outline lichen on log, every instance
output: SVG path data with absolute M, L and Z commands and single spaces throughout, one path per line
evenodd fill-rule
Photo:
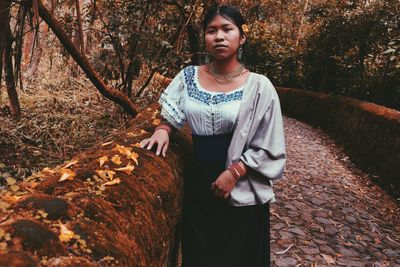
M 167 266 L 175 237 L 175 230 L 180 214 L 184 167 L 190 151 L 190 136 L 188 130 L 181 131 L 173 138 L 166 158 L 156 156 L 154 152 L 140 147 L 138 143 L 144 138 L 149 137 L 160 120 L 157 105 L 153 105 L 131 121 L 131 127 L 110 137 L 87 151 L 78 155 L 60 166 L 45 169 L 27 178 L 19 184 L 8 185 L 6 189 L 0 190 L 0 266 Z

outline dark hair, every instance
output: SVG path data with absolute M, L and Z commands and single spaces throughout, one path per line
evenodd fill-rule
M 242 28 L 242 25 L 245 24 L 245 21 L 239 10 L 238 11 L 235 7 L 229 6 L 223 6 L 225 5 L 219 6 L 218 5 L 211 8 L 210 8 L 205 16 L 203 23 L 203 31 L 205 31 L 207 27 L 211 22 L 217 15 L 220 15 L 226 18 L 234 23 L 239 29 L 241 35 L 245 34 Z

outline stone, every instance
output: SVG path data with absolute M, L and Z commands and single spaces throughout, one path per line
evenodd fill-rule
M 339 253 L 344 255 L 346 257 L 359 257 L 360 255 L 357 251 L 345 248 L 346 247 L 339 247 Z
M 348 215 L 346 215 L 345 218 L 346 221 L 353 224 L 357 223 L 357 219 L 352 216 Z
M 325 229 L 325 233 L 330 236 L 336 236 L 338 233 L 338 231 L 335 227 L 331 226 L 327 226 L 323 229 Z
M 395 257 L 399 257 L 400 255 L 399 251 L 395 251 L 391 249 L 384 249 L 383 251 L 385 255 L 386 255 L 391 258 Z
M 330 255 L 335 256 L 336 254 L 334 250 L 330 247 L 326 245 L 323 245 L 319 247 L 319 249 L 321 252 L 321 253 Z
M 320 250 L 318 248 L 314 247 L 300 247 L 301 250 L 306 254 L 312 254 L 310 255 L 319 254 L 320 252 Z
M 297 260 L 291 257 L 287 257 L 283 258 L 277 258 L 275 261 L 275 265 L 279 267 L 285 267 L 296 266 L 297 264 Z
M 304 236 L 306 236 L 306 233 L 302 230 L 300 228 L 294 227 L 296 228 L 290 228 L 289 231 L 296 234 Z
M 316 217 L 315 220 L 323 224 L 329 225 L 333 223 L 329 220 L 325 218 L 321 217 Z

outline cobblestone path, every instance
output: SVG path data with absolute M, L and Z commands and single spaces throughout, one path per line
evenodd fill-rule
M 390 196 L 378 186 L 373 184 L 367 174 L 355 167 L 337 144 L 324 132 L 294 119 L 285 117 L 284 120 L 288 159 L 285 174 L 285 178 L 274 183 L 274 190 L 276 197 L 276 202 L 271 204 L 271 258 L 272 266 L 400 266 L 400 203 Z

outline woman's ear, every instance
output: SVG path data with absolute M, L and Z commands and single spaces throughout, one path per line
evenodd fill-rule
M 240 45 L 242 45 L 246 42 L 247 38 L 245 34 L 242 34 L 240 38 Z

